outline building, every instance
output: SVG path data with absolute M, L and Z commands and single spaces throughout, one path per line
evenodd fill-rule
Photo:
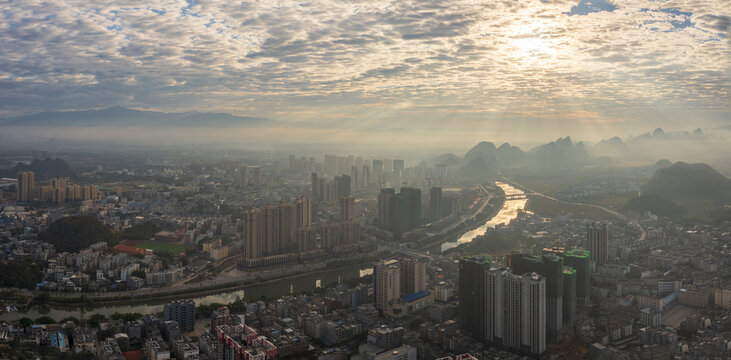
M 442 216 L 443 201 L 442 196 L 442 187 L 432 187 L 430 190 L 429 215 L 429 220 L 433 222 L 439 220 Z
M 546 278 L 534 272 L 532 273 L 523 275 L 521 279 L 521 293 L 520 297 L 521 307 L 521 352 L 533 355 L 541 355 L 546 349 L 546 322 L 547 314 L 546 282 Z
M 576 271 L 573 267 L 563 266 L 563 312 L 563 320 L 565 324 L 574 324 L 576 317 L 576 281 Z
M 278 349 L 264 336 L 260 336 L 255 330 L 248 326 L 243 324 L 239 324 L 234 326 L 223 325 L 216 328 L 217 350 L 217 360 L 236 360 L 255 359 L 268 360 L 278 358 Z
M 390 350 L 399 347 L 403 345 L 403 338 L 405 331 L 403 327 L 391 328 L 385 325 L 383 325 L 377 328 L 369 330 L 367 339 L 368 343 L 374 344 L 384 350 Z
M 590 253 L 591 261 L 598 265 L 605 265 L 608 260 L 608 236 L 607 225 L 605 224 L 592 223 L 591 225 L 587 226 L 587 247 Z
M 426 262 L 417 258 L 408 258 L 400 261 L 400 274 L 401 278 L 400 283 L 401 289 L 401 293 L 406 294 L 414 294 L 426 290 L 427 277 L 426 272 Z
M 534 257 L 522 254 L 511 254 L 509 258 L 509 263 L 515 274 L 537 273 L 544 277 L 546 281 L 546 305 L 547 311 L 546 316 L 547 336 L 549 342 L 558 343 L 562 341 L 563 325 L 563 294 L 564 290 L 563 277 L 563 259 L 555 254 L 548 253 L 538 257 Z
M 17 182 L 16 187 L 17 197 L 17 201 L 22 202 L 26 202 L 33 201 L 34 196 L 35 176 L 34 172 L 30 171 L 22 171 L 17 173 Z
M 640 320 L 643 325 L 648 326 L 660 326 L 662 322 L 662 314 L 654 308 L 645 308 L 640 311 Z
M 546 278 L 534 272 L 521 275 L 514 274 L 510 268 L 489 267 L 491 262 L 481 257 L 472 258 L 463 258 L 460 262 L 459 286 L 460 300 L 458 316 L 461 328 L 475 339 L 512 352 L 539 357 L 546 350 L 546 303 Z
M 194 331 L 195 319 L 195 303 L 191 300 L 178 300 L 165 304 L 163 313 L 165 321 L 173 321 L 177 322 L 183 332 L 190 332 Z
M 346 196 L 339 199 L 340 204 L 339 209 L 340 221 L 351 221 L 355 220 L 355 198 L 351 196 Z
M 397 177 L 403 176 L 402 175 L 404 168 L 404 160 L 398 159 L 394 159 L 393 162 L 393 175 Z
M 591 288 L 590 283 L 591 276 L 590 253 L 589 251 L 582 249 L 574 249 L 564 252 L 564 264 L 576 270 L 576 294 L 577 304 L 587 304 L 589 300 Z
M 461 329 L 476 339 L 481 340 L 486 339 L 486 327 L 485 323 L 486 319 L 485 309 L 486 297 L 486 272 L 490 268 L 491 262 L 491 258 L 475 257 L 460 258 L 459 267 L 458 294 L 459 298 L 458 317 L 458 322 Z
M 246 259 L 251 259 L 310 250 L 314 249 L 313 233 L 315 228 L 311 228 L 311 203 L 308 198 L 300 197 L 290 204 L 285 203 L 247 210 L 244 215 L 244 255 Z M 301 230 L 308 230 L 308 232 L 297 234 Z
M 678 295 L 678 303 L 684 305 L 696 307 L 703 308 L 707 307 L 710 303 L 712 293 L 710 288 L 702 286 L 688 286 L 679 290 Z
M 378 225 L 385 229 L 390 228 L 391 208 L 391 202 L 395 195 L 395 190 L 391 188 L 387 188 L 385 189 L 381 189 L 380 193 L 378 197 L 378 208 L 377 221 Z
M 374 266 L 373 279 L 374 277 L 374 306 L 379 310 L 383 312 L 386 311 L 388 305 L 391 301 L 399 298 L 401 289 L 400 280 L 400 266 L 397 260 L 391 260 L 379 263 Z

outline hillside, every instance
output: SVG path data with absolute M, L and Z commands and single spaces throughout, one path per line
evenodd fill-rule
M 67 162 L 60 158 L 51 158 L 43 160 L 33 160 L 30 165 L 22 164 L 18 164 L 10 177 L 15 177 L 18 171 L 34 171 L 36 181 L 49 179 L 55 177 L 75 177 L 76 175 Z
M 459 173 L 461 177 L 480 181 L 493 178 L 497 176 L 497 171 L 493 168 L 489 167 L 483 159 L 478 157 L 471 160 L 467 164 L 460 168 Z
M 57 252 L 67 251 L 72 252 L 76 252 L 94 243 L 102 241 L 110 243 L 114 240 L 112 233 L 100 222 L 96 218 L 89 216 L 74 216 L 63 218 L 55 222 L 44 232 L 40 234 L 40 238 L 44 241 L 51 243 L 55 246 Z
M 722 175 L 708 165 L 700 163 L 692 164 L 677 162 L 671 166 L 657 170 L 653 176 L 643 188 L 643 194 L 654 194 L 664 198 L 680 202 L 710 201 L 720 205 L 731 202 L 731 179 Z
M 671 201 L 656 195 L 651 194 L 649 195 L 642 195 L 631 200 L 624 206 L 623 210 L 626 211 L 630 210 L 642 213 L 649 211 L 657 215 L 665 217 L 672 217 L 682 215 L 686 213 L 686 209 Z

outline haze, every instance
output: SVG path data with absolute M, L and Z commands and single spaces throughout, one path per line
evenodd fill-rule
M 566 135 L 585 141 L 598 141 L 615 135 L 625 138 L 661 127 L 666 131 L 727 130 L 731 116 L 729 104 L 729 3 L 725 1 L 627 1 L 615 4 L 604 1 L 553 1 L 491 2 L 461 1 L 243 2 L 178 1 L 122 2 L 11 1 L 0 5 L 0 116 L 10 118 L 47 111 L 70 111 L 118 107 L 169 112 L 204 111 L 263 118 L 269 122 L 245 129 L 176 130 L 176 140 L 280 145 L 287 144 L 407 148 L 428 143 L 431 149 L 465 149 L 482 139 L 533 146 Z M 163 142 L 170 131 L 122 131 L 100 127 L 83 130 L 48 127 L 33 130 L 5 128 L 4 140 L 90 139 L 123 141 L 127 136 L 150 143 Z M 116 127 L 99 118 L 100 125 Z

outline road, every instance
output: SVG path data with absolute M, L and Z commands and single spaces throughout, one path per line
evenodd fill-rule
M 639 222 L 632 220 L 630 221 L 626 216 L 615 211 L 598 205 L 581 203 L 579 204 L 584 205 L 591 207 L 597 208 L 614 215 L 622 219 L 626 222 L 639 228 L 641 232 L 641 238 L 637 241 L 644 241 L 646 237 L 646 232 Z M 559 202 L 565 202 L 555 198 L 538 192 L 533 189 L 527 187 L 503 176 L 501 176 L 504 180 L 504 181 L 514 185 L 515 186 L 524 189 L 525 194 L 542 196 L 551 200 Z

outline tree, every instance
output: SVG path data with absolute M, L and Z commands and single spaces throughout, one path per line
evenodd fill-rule
M 131 272 L 131 275 L 139 278 L 144 279 L 146 278 L 146 273 L 144 270 L 138 269 Z
M 107 317 L 103 314 L 94 314 L 89 317 L 88 323 L 94 327 L 98 327 L 100 323 L 106 322 L 107 321 Z

